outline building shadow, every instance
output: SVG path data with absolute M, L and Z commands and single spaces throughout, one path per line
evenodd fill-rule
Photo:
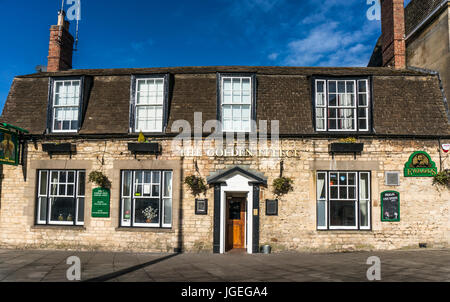
M 179 253 L 175 253 L 177 254 L 172 254 L 164 257 L 153 260 L 139 265 L 134 266 L 115 272 L 101 276 L 93 278 L 83 281 L 81 282 L 106 282 L 108 281 L 136 271 L 152 265 L 165 261 L 179 255 Z

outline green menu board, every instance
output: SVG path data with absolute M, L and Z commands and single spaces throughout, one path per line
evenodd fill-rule
M 95 218 L 109 218 L 110 216 L 110 189 L 97 188 L 93 190 L 92 203 L 92 217 Z

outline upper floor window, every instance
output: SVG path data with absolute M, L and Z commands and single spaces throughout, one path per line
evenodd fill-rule
M 369 117 L 370 112 L 369 107 L 369 83 L 368 79 L 352 80 L 327 80 L 317 79 L 315 82 L 315 105 L 316 131 L 369 131 L 370 122 Z
M 220 79 L 220 113 L 223 132 L 251 132 L 251 121 L 255 119 L 254 112 L 254 78 L 249 76 L 222 76 Z
M 52 117 L 52 132 L 77 132 L 79 128 L 79 116 L 81 93 L 81 80 L 55 80 L 53 86 Z
M 132 127 L 133 132 L 156 133 L 160 133 L 164 131 L 166 120 L 166 109 L 168 93 L 167 88 L 167 77 L 163 76 L 159 76 L 155 77 L 137 77 L 134 81 L 134 98 L 132 108 Z

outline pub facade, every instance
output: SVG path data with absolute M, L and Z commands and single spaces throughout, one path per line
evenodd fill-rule
M 0 121 L 29 131 L 21 136 L 21 164 L 2 166 L 0 209 L 0 248 L 19 248 L 163 252 L 205 252 L 224 253 L 236 249 L 257 254 L 263 245 L 270 245 L 274 252 L 372 250 L 429 247 L 448 247 L 450 242 L 449 216 L 450 192 L 448 188 L 435 182 L 435 175 L 450 169 L 450 161 L 444 147 L 450 142 L 448 107 L 437 75 L 417 70 L 378 68 L 227 67 L 185 67 L 134 69 L 99 69 L 79 70 L 61 67 L 65 61 L 63 51 L 58 60 L 47 72 L 15 77 Z M 56 29 L 68 34 L 63 15 Z M 276 183 L 281 180 L 289 188 L 280 194 Z

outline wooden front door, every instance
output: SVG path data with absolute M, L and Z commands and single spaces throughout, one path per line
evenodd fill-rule
M 227 217 L 226 240 L 226 250 L 237 249 L 245 249 L 245 224 L 246 202 L 246 198 L 233 198 L 227 202 L 227 209 L 226 213 Z

